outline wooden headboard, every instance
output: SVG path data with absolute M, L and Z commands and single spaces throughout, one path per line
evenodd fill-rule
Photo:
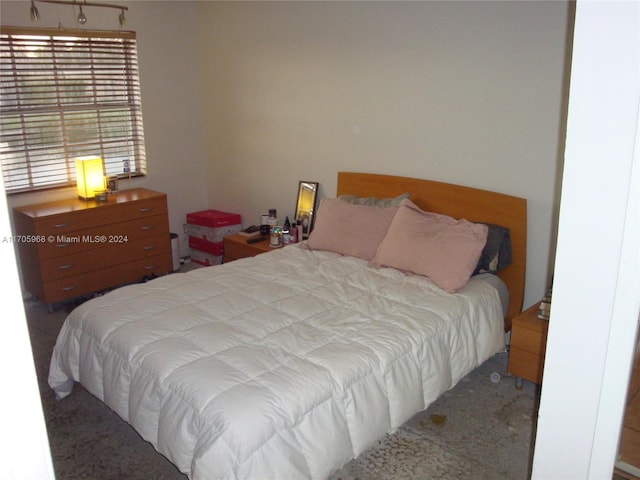
M 527 223 L 527 208 L 525 199 L 479 189 L 414 178 L 350 172 L 338 172 L 337 195 L 346 194 L 384 198 L 394 197 L 406 192 L 410 193 L 410 198 L 416 205 L 425 210 L 471 221 L 497 224 L 509 228 L 512 245 L 512 264 L 497 274 L 505 282 L 509 290 L 509 306 L 505 318 L 505 331 L 510 330 L 512 318 L 521 312 L 523 303 L 525 282 Z

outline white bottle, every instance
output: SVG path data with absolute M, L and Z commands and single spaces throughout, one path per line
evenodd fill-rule
M 276 209 L 269 209 L 269 216 L 267 221 L 268 225 L 272 228 L 274 226 L 278 225 L 277 213 Z

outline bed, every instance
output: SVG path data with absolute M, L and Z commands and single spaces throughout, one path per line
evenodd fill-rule
M 384 199 L 409 197 L 393 207 L 374 206 L 366 208 L 395 209 L 391 223 L 407 208 L 468 221 L 477 230 L 476 224 L 498 225 L 509 230 L 511 262 L 494 274 L 475 274 L 453 292 L 446 291 L 429 277 L 385 264 L 380 258 L 362 258 L 314 246 L 313 235 L 308 242 L 289 246 L 255 257 L 159 278 L 147 283 L 125 286 L 78 306 L 67 318 L 58 337 L 50 365 L 49 383 L 60 399 L 69 394 L 77 381 L 135 428 L 140 435 L 192 479 L 265 478 L 283 479 L 326 478 L 426 407 L 476 367 L 504 348 L 504 332 L 522 308 L 525 269 L 526 201 L 516 197 L 432 181 L 383 175 L 339 172 L 336 196 Z M 321 204 L 315 220 L 319 243 L 329 209 Z M 349 244 L 349 234 L 345 233 L 338 243 Z

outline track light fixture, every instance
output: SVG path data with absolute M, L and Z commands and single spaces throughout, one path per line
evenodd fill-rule
M 36 1 L 38 2 L 65 5 L 69 5 L 73 7 L 78 6 L 79 8 L 79 12 L 77 16 L 77 22 L 83 26 L 88 21 L 83 11 L 83 7 L 98 7 L 119 9 L 120 13 L 118 19 L 120 26 L 123 27 L 126 25 L 125 11 L 129 8 L 121 5 L 97 2 L 90 2 L 86 0 L 81 1 L 79 0 L 31 0 L 30 17 L 32 21 L 39 21 L 40 17 L 40 14 L 35 4 Z
M 82 5 L 80 5 L 79 9 L 79 13 L 77 19 L 78 23 L 82 24 L 83 25 L 86 23 L 87 19 L 83 12 L 82 7 Z
M 38 21 L 40 17 L 39 12 L 36 6 L 35 5 L 34 0 L 31 1 L 30 15 L 31 21 Z

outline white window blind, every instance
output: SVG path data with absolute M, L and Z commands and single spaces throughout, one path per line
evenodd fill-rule
M 5 188 L 8 193 L 14 193 L 75 184 L 75 157 L 100 155 L 105 165 L 105 175 L 112 176 L 142 175 L 146 173 L 146 164 L 135 32 L 68 32 L 56 30 L 24 29 L 2 27 L 0 31 L 0 99 L 0 157 Z

